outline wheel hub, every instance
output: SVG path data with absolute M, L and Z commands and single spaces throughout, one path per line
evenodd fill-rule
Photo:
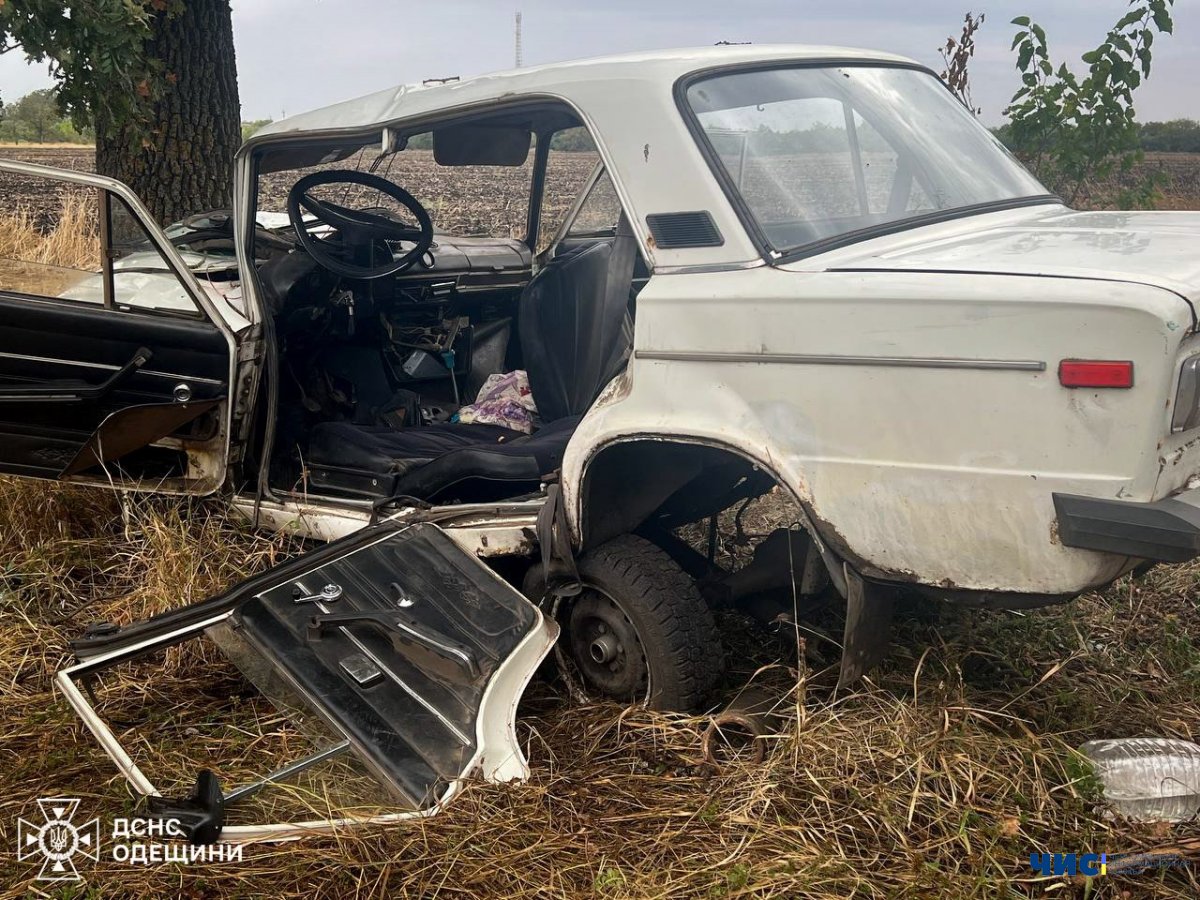
M 568 611 L 566 627 L 571 658 L 587 686 L 607 698 L 623 701 L 636 700 L 645 695 L 648 683 L 648 666 L 644 649 L 631 621 L 613 599 L 591 587 L 586 587 Z

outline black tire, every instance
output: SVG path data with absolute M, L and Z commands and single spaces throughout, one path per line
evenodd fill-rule
M 613 602 L 631 627 L 641 647 L 648 684 L 640 689 L 637 696 L 608 693 L 587 678 L 587 665 L 575 665 L 587 693 L 621 701 L 644 702 L 654 710 L 690 711 L 702 707 L 724 668 L 723 648 L 713 615 L 694 583 L 663 550 L 644 538 L 624 534 L 584 554 L 578 561 L 578 570 L 586 589 L 580 597 L 563 600 L 558 618 L 565 632 L 559 643 L 561 654 L 577 661 L 579 647 L 573 646 L 570 625 L 575 604 Z M 536 598 L 543 593 L 539 568 L 535 567 L 526 583 L 526 593 Z

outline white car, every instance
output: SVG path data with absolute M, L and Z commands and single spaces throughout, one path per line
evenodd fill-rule
M 469 774 L 512 779 L 526 770 L 512 727 L 516 700 L 547 652 L 583 693 L 671 708 L 701 707 L 723 666 L 711 601 L 742 603 L 766 584 L 811 595 L 829 586 L 848 602 L 842 678 L 854 679 L 884 647 L 893 596 L 901 589 L 964 604 L 1019 608 L 1067 600 L 1150 561 L 1182 561 L 1200 553 L 1200 352 L 1193 301 L 1200 295 L 1200 213 L 1074 212 L 1048 192 L 923 66 L 888 54 L 825 47 L 752 46 L 646 53 L 396 88 L 268 125 L 236 157 L 235 210 L 159 232 L 124 185 L 100 177 L 3 162 L 0 171 L 100 189 L 110 251 L 96 281 L 45 295 L 0 285 L 0 471 L 184 493 L 226 491 L 249 517 L 332 543 L 217 597 L 129 627 L 95 626 L 76 644 L 79 660 L 58 683 L 142 795 L 158 794 L 78 685 L 130 657 L 209 633 L 249 671 L 268 672 L 329 726 L 332 752 L 349 753 L 397 798 L 383 819 L 434 812 Z M 754 575 L 728 575 L 674 532 L 778 485 L 802 510 L 797 526 L 761 548 Z M 229 795 L 205 772 L 190 799 L 151 805 L 186 822 L 194 840 L 272 837 L 331 826 L 329 821 L 234 825 Z M 489 219 L 442 183 L 467 176 L 479 206 L 517 185 Z M 596 161 L 568 210 L 550 189 L 592 157 Z M 119 247 L 114 210 L 141 224 L 145 237 Z M 509 393 L 478 403 L 488 377 L 508 374 Z M 564 159 L 567 134 L 594 155 Z M 251 793 L 297 769 L 268 775 Z

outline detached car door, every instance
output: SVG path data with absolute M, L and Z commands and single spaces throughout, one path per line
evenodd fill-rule
M 436 813 L 472 777 L 498 782 L 528 777 L 528 767 L 514 728 L 517 706 L 526 686 L 558 635 L 557 625 L 436 522 L 396 520 L 365 528 L 237 585 L 227 593 L 132 625 L 95 625 L 73 644 L 79 662 L 57 674 L 57 685 L 141 798 L 148 816 L 175 821 L 192 843 L 288 838 L 362 822 L 386 823 Z M 167 677 L 168 654 L 192 667 L 182 681 Z M 221 657 L 239 669 L 246 684 L 232 683 Z M 247 746 L 220 738 L 233 732 L 249 737 Z
M 215 305 L 132 193 L 119 182 L 91 175 L 2 160 L 0 164 L 0 474 L 100 482 L 167 491 L 211 492 L 223 483 L 227 458 L 228 402 L 234 344 L 230 325 L 215 314 Z

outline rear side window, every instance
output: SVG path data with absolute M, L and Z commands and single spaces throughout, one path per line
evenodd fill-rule
M 555 132 L 551 138 L 547 161 L 538 236 L 537 252 L 541 253 L 551 245 L 580 194 L 586 187 L 599 160 L 599 154 L 586 128 L 580 126 Z
M 581 205 L 568 231 L 570 237 L 609 236 L 615 234 L 622 210 L 614 185 L 606 172 L 602 172 Z

